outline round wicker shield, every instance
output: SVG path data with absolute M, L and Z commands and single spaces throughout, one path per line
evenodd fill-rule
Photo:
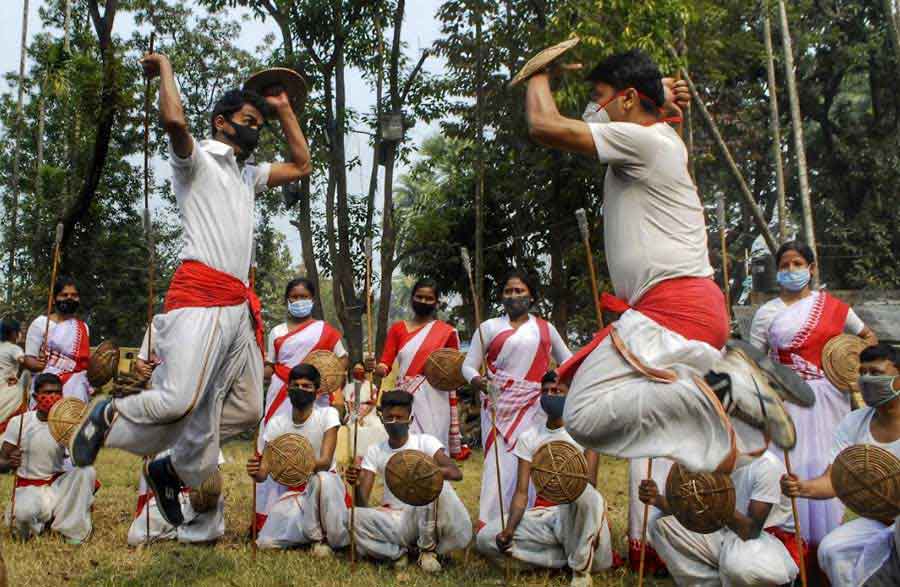
M 580 39 L 577 36 L 550 47 L 543 50 L 529 60 L 509 83 L 510 87 L 515 86 L 530 77 L 544 68 L 564 53 L 579 43 Z
M 464 385 L 466 381 L 462 374 L 462 366 L 466 356 L 458 350 L 446 348 L 434 350 L 428 357 L 423 368 L 426 379 L 431 386 L 440 391 L 453 391 Z
M 196 489 L 192 488 L 189 494 L 189 498 L 192 509 L 197 513 L 204 513 L 212 510 L 216 508 L 220 497 L 222 493 L 223 480 L 220 472 L 217 470 L 214 474 L 209 477 Z
M 317 369 L 321 377 L 321 390 L 325 393 L 332 393 L 343 388 L 345 377 L 345 373 L 343 365 L 341 361 L 333 352 L 325 350 L 315 350 L 307 355 L 303 362 L 313 366 Z
M 734 486 L 730 476 L 720 473 L 693 473 L 676 463 L 671 468 L 666 484 L 666 496 L 675 517 L 688 530 L 703 534 L 709 534 L 722 528 L 734 516 L 736 499 Z
M 87 373 L 87 377 L 89 382 L 92 387 L 97 388 L 101 387 L 113 379 L 118 370 L 119 360 L 119 348 L 114 342 L 107 340 L 102 342 L 95 350 L 90 358 Z
M 49 411 L 47 421 L 50 434 L 61 446 L 67 447 L 74 429 L 82 420 L 88 408 L 87 404 L 81 400 L 73 397 L 66 397 L 54 404 Z
M 294 110 L 299 113 L 303 111 L 308 93 L 308 85 L 305 79 L 298 73 L 292 69 L 280 67 L 275 67 L 255 73 L 245 82 L 244 89 L 256 92 L 262 96 L 272 95 L 282 90 L 286 92 Z
M 837 456 L 832 466 L 830 475 L 832 484 L 839 499 L 849 508 L 860 516 L 881 521 L 893 521 L 900 513 L 900 460 L 890 452 L 878 446 L 862 444 L 848 447 Z
M 856 390 L 859 373 L 859 353 L 869 345 L 861 338 L 855 335 L 841 334 L 829 340 L 824 347 L 822 353 L 822 364 L 826 377 L 835 387 L 844 392 L 852 392 Z
M 574 502 L 582 493 L 589 482 L 587 462 L 582 451 L 570 443 L 562 441 L 552 441 L 543 445 L 536 451 L 531 464 L 531 477 L 537 494 L 555 503 L 565 504 Z
M 385 468 L 385 482 L 392 493 L 399 499 L 408 505 L 417 506 L 423 506 L 431 503 L 437 499 L 443 486 L 443 474 L 433 458 L 417 450 L 401 450 L 391 456 Z
M 304 484 L 315 469 L 315 455 L 312 446 L 306 438 L 297 434 L 288 433 L 282 435 L 267 443 L 262 455 L 263 465 L 273 480 L 282 485 L 289 487 L 294 487 Z

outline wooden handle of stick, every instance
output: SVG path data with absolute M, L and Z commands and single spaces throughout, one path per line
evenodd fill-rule
M 256 561 L 258 547 L 257 546 L 257 516 L 256 512 L 257 508 L 257 483 L 255 478 L 251 477 L 252 485 L 252 501 L 251 524 L 251 545 L 253 561 Z M 255 455 L 257 453 L 260 430 L 263 421 L 263 417 L 259 420 L 254 438 L 253 450 Z
M 600 298 L 599 288 L 597 275 L 593 260 L 587 219 L 585 210 L 582 207 L 575 212 L 585 250 L 589 272 L 598 328 L 603 329 L 602 305 Z
M 647 535 L 649 514 L 649 504 L 644 503 L 640 548 L 638 586 L 643 586 Z M 652 479 L 652 473 L 653 459 L 649 457 L 648 461 L 646 479 Z
M 791 497 L 792 512 L 794 520 L 796 542 L 798 551 L 801 582 L 803 587 L 807 587 L 808 583 L 807 572 L 803 547 L 803 541 L 797 505 L 796 497 Z M 788 475 L 793 475 L 789 455 L 789 451 L 785 450 L 783 452 L 786 471 Z

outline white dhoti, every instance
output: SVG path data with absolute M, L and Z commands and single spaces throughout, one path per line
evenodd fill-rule
M 84 541 L 89 537 L 92 531 L 91 508 L 94 501 L 96 474 L 93 466 L 73 469 L 62 474 L 49 485 L 33 485 L 15 488 L 16 496 L 14 518 L 15 530 L 24 537 L 41 534 L 49 523 L 50 529 L 71 540 Z M 6 525 L 10 522 L 10 509 L 6 508 Z
M 148 542 L 148 535 L 147 531 L 148 521 L 147 516 L 149 507 L 149 537 L 151 542 L 161 540 L 176 540 L 181 543 L 210 543 L 222 537 L 225 531 L 224 504 L 224 496 L 220 496 L 216 507 L 209 511 L 201 513 L 196 512 L 191 505 L 188 492 L 182 492 L 180 499 L 184 523 L 176 528 L 166 522 L 159 511 L 156 499 L 152 496 L 137 513 L 128 531 L 127 541 L 130 546 L 137 546 Z
M 398 509 L 384 507 L 374 508 L 360 508 L 356 509 L 355 530 L 357 548 L 361 554 L 375 559 L 395 561 L 405 555 L 410 547 L 415 547 L 421 552 L 434 552 L 442 554 L 465 548 L 472 539 L 472 526 L 467 510 L 449 483 L 445 481 L 440 496 L 434 503 L 419 507 L 408 506 Z
M 664 516 L 651 519 L 649 533 L 651 543 L 666 563 L 669 571 L 678 585 L 697 587 L 739 586 L 752 587 L 777 586 L 791 583 L 800 571 L 782 542 L 767 532 L 762 532 L 758 538 L 745 541 L 726 528 L 710 534 L 701 534 L 687 530 L 674 516 Z
M 720 351 L 703 342 L 691 340 L 661 326 L 636 310 L 627 310 L 613 326 L 624 345 L 643 365 L 658 369 L 670 369 L 679 376 L 673 383 L 658 382 L 647 378 L 627 362 L 608 336 L 588 355 L 575 373 L 566 402 L 564 416 L 567 430 L 577 442 L 600 453 L 623 458 L 666 457 L 681 463 L 693 471 L 713 471 L 731 455 L 732 437 L 717 404 L 700 389 L 693 380 L 709 371 L 721 356 Z
M 255 338 L 253 322 L 247 304 L 226 307 L 178 309 L 153 318 L 158 338 L 155 343 L 161 363 L 154 371 L 150 389 L 135 395 L 113 401 L 118 412 L 105 445 L 150 457 L 171 447 L 174 467 L 185 486 L 198 486 L 217 470 L 219 449 L 223 425 L 229 433 L 254 427 L 261 416 L 263 367 L 261 353 Z
M 567 566 L 577 572 L 598 572 L 610 568 L 613 561 L 610 533 L 603 496 L 589 485 L 574 503 L 549 507 L 537 507 L 527 510 L 515 531 L 509 555 L 528 564 L 545 568 L 563 568 Z M 479 552 L 494 559 L 503 559 L 495 539 L 501 528 L 498 518 L 480 530 L 475 540 Z
M 413 433 L 428 434 L 436 438 L 445 446 L 449 446 L 449 435 L 451 419 L 449 393 L 434 389 L 423 377 L 422 382 L 415 388 L 412 412 L 414 419 L 410 428 Z
M 345 501 L 346 493 L 343 482 L 337 474 L 332 472 L 319 472 L 311 477 L 303 491 L 289 491 L 282 495 L 270 508 L 264 525 L 259 533 L 257 543 L 260 548 L 283 548 L 319 542 L 326 542 L 333 548 L 340 548 L 349 545 L 349 511 Z
M 882 567 L 894 550 L 894 534 L 896 524 L 888 526 L 881 522 L 866 518 L 858 518 L 840 526 L 828 534 L 820 543 L 818 549 L 818 563 L 827 576 L 833 587 L 857 587 L 861 585 Z

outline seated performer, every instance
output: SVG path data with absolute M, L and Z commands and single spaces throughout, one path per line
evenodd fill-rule
M 439 572 L 442 568 L 437 557 L 467 546 L 472 536 L 472 526 L 467 511 L 449 482 L 462 480 L 462 472 L 448 456 L 438 439 L 425 434 L 410 434 L 413 397 L 409 392 L 398 389 L 383 393 L 380 408 L 380 415 L 388 434 L 388 440 L 368 449 L 361 466 L 353 465 L 347 469 L 346 480 L 353 487 L 356 506 L 355 533 L 357 547 L 360 553 L 376 559 L 393 561 L 395 568 L 404 568 L 407 563 L 407 553 L 411 548 L 419 551 L 418 565 L 427 573 Z M 400 450 L 416 450 L 432 456 L 443 472 L 444 480 L 443 489 L 435 503 L 419 507 L 410 506 L 396 498 L 385 484 L 382 507 L 369 508 L 369 501 L 376 474 L 384 478 L 386 464 L 392 455 Z
M 42 533 L 47 527 L 65 537 L 69 544 L 80 544 L 88 538 L 92 531 L 91 511 L 94 498 L 96 475 L 92 466 L 65 471 L 66 450 L 51 435 L 47 421 L 47 417 L 51 407 L 63 398 L 63 385 L 57 374 L 43 373 L 35 377 L 33 397 L 36 408 L 13 418 L 3 435 L 0 451 L 0 472 L 16 471 L 15 511 L 6 510 L 7 525 L 12 520 L 15 532 L 23 539 Z M 18 442 L 21 426 L 21 443 Z
M 297 181 L 311 172 L 309 150 L 286 92 L 264 97 L 241 89 L 228 91 L 216 102 L 209 119 L 211 140 L 198 141 L 190 134 L 171 64 L 165 54 L 146 54 L 141 63 L 148 78 L 160 77 L 160 122 L 169 138 L 173 190 L 183 230 L 182 261 L 168 287 L 164 314 L 154 317 L 156 351 L 161 363 L 153 372 L 149 388 L 139 394 L 97 402 L 73 433 L 70 445 L 72 462 L 80 467 L 92 464 L 103 446 L 118 448 L 147 457 L 172 448 L 171 455 L 148 462 L 145 474 L 158 499 L 162 516 L 175 527 L 183 522 L 179 496 L 184 485 L 197 487 L 216 471 L 220 441 L 229 434 L 256 426 L 262 411 L 263 343 L 260 301 L 249 286 L 255 220 L 253 212 L 256 193 Z M 291 162 L 244 164 L 255 148 L 268 111 L 277 112 Z
M 538 494 L 534 507 L 528 509 L 529 489 L 531 482 L 531 464 L 539 448 L 552 441 L 563 441 L 580 448 L 565 430 L 562 416 L 567 390 L 565 385 L 556 384 L 556 373 L 550 372 L 543 378 L 540 404 L 547 417 L 547 424 L 534 424 L 521 435 L 513 451 L 518 459 L 518 474 L 516 492 L 512 500 L 506 525 L 501 530 L 500 519 L 495 519 L 477 534 L 477 549 L 491 558 L 498 558 L 504 553 L 526 563 L 541 567 L 562 568 L 567 566 L 572 569 L 572 587 L 589 587 L 592 583 L 591 573 L 607 570 L 613 564 L 613 554 L 604 498 L 595 488 L 598 456 L 594 451 L 584 450 L 590 483 L 574 502 L 567 504 L 555 504 Z
M 267 426 L 263 440 L 263 446 L 284 434 L 299 434 L 308 440 L 316 456 L 314 473 L 305 484 L 295 487 L 285 488 L 285 492 L 267 505 L 257 543 L 262 548 L 284 548 L 311 543 L 313 555 L 320 557 L 332 556 L 332 548 L 340 548 L 350 543 L 347 529 L 348 511 L 344 486 L 336 471 L 335 452 L 340 421 L 337 410 L 332 407 L 321 407 L 315 403 L 321 383 L 320 373 L 309 364 L 300 364 L 291 369 L 289 377 L 289 398 L 292 409 L 290 413 L 276 415 Z M 258 483 L 265 481 L 269 474 L 258 454 L 247 461 L 247 472 Z
M 33 320 L 27 331 L 24 362 L 25 367 L 33 373 L 55 373 L 63 383 L 63 395 L 89 402 L 93 391 L 87 379 L 87 369 L 90 358 L 89 330 L 85 322 L 77 316 L 80 303 L 80 295 L 73 279 L 65 277 L 59 277 L 53 287 L 54 310 L 49 317 L 41 315 Z M 50 324 L 48 330 L 46 324 L 49 318 Z M 47 333 L 47 340 L 44 340 L 45 329 Z
M 353 435 L 353 423 L 352 416 L 357 408 L 358 401 L 359 423 L 357 433 L 357 455 L 364 455 L 370 446 L 381 443 L 387 439 L 387 434 L 377 413 L 375 404 L 378 394 L 377 388 L 367 380 L 365 368 L 362 363 L 357 363 L 353 368 L 351 374 L 351 380 L 345 385 L 343 394 L 347 408 L 346 419 L 348 434 Z M 348 437 L 350 444 L 353 438 Z
M 430 354 L 440 348 L 459 349 L 459 338 L 456 329 L 436 317 L 441 292 L 436 282 L 430 279 L 419 279 L 413 286 L 410 298 L 413 315 L 410 319 L 395 322 L 388 331 L 381 357 L 374 374 L 382 378 L 389 373 L 396 358 L 398 365 L 397 386 L 415 395 L 412 431 L 417 434 L 427 434 L 435 437 L 445 446 L 449 446 L 449 434 L 451 423 L 450 396 L 448 392 L 434 389 L 425 378 L 423 369 Z
M 665 562 L 676 584 L 689 587 L 723 585 L 752 587 L 777 586 L 791 583 L 799 572 L 796 554 L 796 540 L 790 504 L 780 491 L 779 478 L 785 470 L 783 463 L 770 453 L 766 452 L 735 469 L 731 476 L 735 488 L 736 502 L 734 515 L 724 528 L 708 535 L 687 530 L 671 513 L 666 497 L 661 494 L 654 480 L 644 480 L 640 489 L 641 500 L 661 510 L 651 520 L 649 526 L 650 542 Z
M 136 546 L 160 540 L 176 540 L 180 543 L 191 544 L 211 544 L 224 535 L 225 529 L 224 502 L 224 493 L 220 494 L 214 507 L 206 511 L 196 512 L 190 498 L 191 488 L 183 488 L 180 499 L 184 523 L 177 528 L 166 522 L 160 513 L 155 495 L 149 489 L 142 474 L 139 484 L 138 502 L 134 518 L 128 532 L 127 541 L 130 546 Z M 224 462 L 224 456 L 220 449 L 219 458 L 220 467 Z
M 10 419 L 26 409 L 23 395 L 24 383 L 21 376 L 24 366 L 24 351 L 17 343 L 21 329 L 18 321 L 6 318 L 0 321 L 0 434 L 5 430 Z
M 875 445 L 889 451 L 900 459 L 900 353 L 888 344 L 879 344 L 863 350 L 860 354 L 860 386 L 864 400 L 868 407 L 850 412 L 840 423 L 834 433 L 829 462 L 833 462 L 839 453 L 852 445 L 863 444 Z M 876 520 L 860 517 L 844 524 L 830 532 L 821 542 L 818 549 L 818 563 L 834 587 L 855 587 L 863 585 L 900 585 L 900 560 L 897 552 L 898 544 L 896 535 L 900 526 L 895 520 Z M 789 496 L 818 500 L 834 498 L 836 494 L 831 482 L 831 464 L 822 475 L 814 479 L 802 480 L 795 476 L 784 476 L 781 489 Z M 880 578 L 892 575 L 892 581 L 876 582 Z
M 558 371 L 563 380 L 572 380 L 564 417 L 568 432 L 583 446 L 620 458 L 668 457 L 696 471 L 731 470 L 738 453 L 737 441 L 726 412 L 766 431 L 778 446 L 790 448 L 794 442 L 794 428 L 781 400 L 785 398 L 810 405 L 813 401 L 810 391 L 746 345 L 735 345 L 722 357 L 729 330 L 723 295 L 712 278 L 703 206 L 687 167 L 687 151 L 677 132 L 667 122 L 691 99 L 686 84 L 663 79 L 658 67 L 645 53 L 635 50 L 608 57 L 587 74 L 593 95 L 581 122 L 560 115 L 551 92 L 551 77 L 561 70 L 556 65 L 531 77 L 527 86 L 526 113 L 530 136 L 544 146 L 588 155 L 607 165 L 603 209 L 605 255 L 616 297 L 604 296 L 604 306 L 622 315 Z

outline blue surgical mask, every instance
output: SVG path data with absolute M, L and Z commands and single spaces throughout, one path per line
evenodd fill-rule
M 862 375 L 859 379 L 859 386 L 865 403 L 869 406 L 874 408 L 885 404 L 895 399 L 900 395 L 900 391 L 894 391 L 893 386 L 894 376 L 888 375 Z
M 311 313 L 314 306 L 314 301 L 309 299 L 300 299 L 302 300 L 293 301 L 288 303 L 288 311 L 290 315 L 296 318 L 307 318 Z
M 786 271 L 779 271 L 777 274 L 777 281 L 780 286 L 786 290 L 792 292 L 797 292 L 802 290 L 809 284 L 811 276 L 810 271 L 807 267 L 806 269 Z

